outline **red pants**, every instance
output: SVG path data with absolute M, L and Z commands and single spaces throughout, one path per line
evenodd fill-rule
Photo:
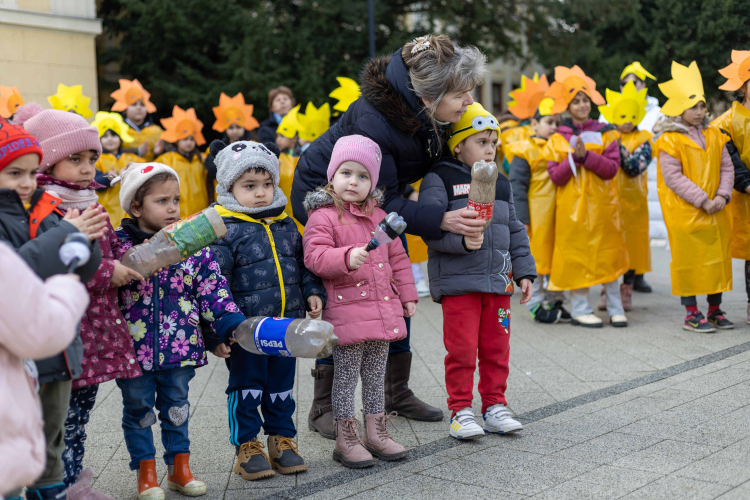
M 472 407 L 474 378 L 477 356 L 479 360 L 479 383 L 478 388 L 482 401 L 482 414 L 491 406 L 499 403 L 506 404 L 505 392 L 509 370 L 510 296 L 487 293 L 471 293 L 463 296 L 446 296 L 442 298 L 444 345 L 448 352 L 445 358 L 445 374 L 447 391 L 449 396 L 447 401 L 453 415 L 462 408 Z

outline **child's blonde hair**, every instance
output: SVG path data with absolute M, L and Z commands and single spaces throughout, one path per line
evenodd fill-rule
M 384 191 L 382 187 L 378 187 L 373 192 L 369 193 L 363 202 L 355 203 L 360 209 L 364 215 L 368 216 L 372 214 L 377 204 L 376 200 Z M 330 195 L 339 214 L 339 221 L 342 217 L 344 212 L 344 202 L 335 192 L 333 188 L 333 184 L 330 182 L 316 189 Z

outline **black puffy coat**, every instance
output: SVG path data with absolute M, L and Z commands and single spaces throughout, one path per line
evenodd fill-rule
M 303 153 L 296 168 L 291 194 L 294 218 L 305 224 L 308 218 L 303 207 L 303 201 L 307 193 L 327 182 L 327 169 L 335 142 L 341 137 L 356 134 L 366 136 L 378 143 L 382 152 L 382 161 L 378 183 L 386 188 L 383 209 L 387 212 L 397 211 L 407 221 L 407 233 L 435 239 L 443 236 L 440 227 L 443 214 L 437 211 L 421 210 L 416 202 L 404 199 L 400 195 L 405 186 L 421 179 L 440 156 L 442 143 L 432 129 L 424 107 L 411 88 L 409 74 L 399 51 L 391 55 L 373 59 L 365 66 L 361 80 L 362 96 L 354 102 L 335 124 Z
M 276 133 L 278 125 L 273 115 L 271 115 L 260 123 L 260 127 L 257 131 L 257 138 L 258 142 L 264 144 L 268 142 L 275 143 L 276 137 Z

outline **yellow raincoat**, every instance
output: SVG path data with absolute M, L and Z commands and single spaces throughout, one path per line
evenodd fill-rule
M 529 123 L 525 125 L 519 125 L 504 129 L 501 129 L 497 151 L 498 155 L 501 157 L 500 162 L 503 166 L 503 168 L 499 170 L 507 177 L 508 175 L 507 168 L 508 170 L 511 159 L 507 157 L 507 148 L 514 143 L 531 137 L 534 133 L 533 129 Z
M 577 169 L 577 177 L 573 177 L 566 185 L 557 187 L 555 219 L 555 239 L 549 289 L 555 291 L 586 288 L 594 285 L 612 282 L 628 270 L 629 261 L 623 234 L 616 186 L 614 180 L 605 180 L 583 167 Z M 549 161 L 562 162 L 571 150 L 569 142 L 557 132 L 549 139 L 542 152 L 542 159 Z M 618 139 L 619 132 L 612 130 L 602 133 L 602 145 L 586 144 L 586 149 L 601 154 L 609 144 Z
M 125 214 L 121 207 L 119 197 L 120 185 L 119 183 L 114 186 L 98 192 L 99 200 L 100 204 L 104 207 L 108 214 L 113 228 L 117 228 Z M 142 158 L 132 153 L 123 153 L 119 159 L 114 155 L 109 153 L 104 153 L 100 157 L 96 164 L 96 168 L 103 173 L 107 173 L 113 170 L 119 173 L 129 162 L 142 163 L 146 161 Z
M 730 246 L 732 227 L 731 214 L 725 209 L 711 215 L 682 199 L 664 183 L 660 164 L 657 173 L 657 187 L 672 254 L 671 271 L 672 295 L 689 296 L 719 293 L 732 289 L 732 272 Z M 706 141 L 706 151 L 686 135 L 678 132 L 664 132 L 656 142 L 657 149 L 671 155 L 681 163 L 684 175 L 713 198 L 720 184 L 720 167 L 723 147 L 729 138 L 714 126 L 702 131 Z
M 524 159 L 529 165 L 531 173 L 528 191 L 528 198 L 530 225 L 529 237 L 531 252 L 537 265 L 537 275 L 547 275 L 551 273 L 555 236 L 555 216 L 557 187 L 551 182 L 547 169 L 547 161 L 542 159 L 541 154 L 547 140 L 541 138 L 533 137 L 511 144 L 507 150 L 507 159 L 509 163 L 517 156 Z
M 282 190 L 288 201 L 285 211 L 288 215 L 292 213 L 291 198 L 291 190 L 295 171 L 299 158 L 283 152 L 279 157 L 279 175 L 280 177 L 279 186 Z M 292 217 L 296 224 L 300 234 L 303 234 L 304 228 L 305 227 Z
M 156 162 L 162 163 L 171 167 L 177 172 L 180 180 L 180 217 L 183 218 L 196 213 L 208 207 L 208 194 L 206 182 L 207 178 L 207 173 L 202 161 L 200 154 L 195 154 L 191 162 L 185 157 L 176 151 L 165 153 L 157 158 Z
M 615 178 L 620 202 L 621 215 L 625 241 L 630 261 L 630 269 L 635 270 L 636 274 L 643 274 L 651 271 L 651 254 L 650 249 L 647 175 L 643 173 L 635 177 L 629 176 L 621 168 Z M 621 144 L 632 154 L 635 149 L 651 139 L 652 134 L 647 131 L 635 131 L 621 135 Z
M 731 257 L 750 261 L 750 194 L 739 192 L 735 190 L 732 195 L 732 202 L 727 204 L 726 209 L 731 214 L 733 221 L 733 229 L 731 239 Z M 739 153 L 742 161 L 746 167 L 750 169 L 750 111 L 740 102 L 734 102 L 730 109 L 715 120 L 710 124 L 728 132 Z
M 153 150 L 154 146 L 164 131 L 160 126 L 154 124 L 143 128 L 138 132 L 130 126 L 128 130 L 129 135 L 133 137 L 133 142 L 127 144 L 127 148 L 137 148 L 147 140 L 149 141 L 149 150 L 147 154 L 143 156 L 146 162 L 154 161 L 154 155 Z
M 406 237 L 410 262 L 414 264 L 424 262 L 428 260 L 427 250 L 427 246 L 422 238 L 417 236 L 406 233 Z M 418 194 L 421 183 L 421 181 L 411 184 L 412 187 Z

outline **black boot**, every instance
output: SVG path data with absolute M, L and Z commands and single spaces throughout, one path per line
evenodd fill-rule
M 401 416 L 409 419 L 423 421 L 439 421 L 443 419 L 443 412 L 438 408 L 431 406 L 417 398 L 408 387 L 412 357 L 412 352 L 389 354 L 386 367 L 385 382 L 385 409 L 387 413 L 395 411 Z
M 652 287 L 645 281 L 643 273 L 635 276 L 635 279 L 633 285 L 633 290 L 638 292 L 645 293 L 652 293 Z
M 311 374 L 315 380 L 314 383 L 314 399 L 308 417 L 308 426 L 310 430 L 320 433 L 324 438 L 334 440 L 335 434 L 332 401 L 331 397 L 334 374 L 334 365 L 316 364 L 316 368 L 311 370 Z

